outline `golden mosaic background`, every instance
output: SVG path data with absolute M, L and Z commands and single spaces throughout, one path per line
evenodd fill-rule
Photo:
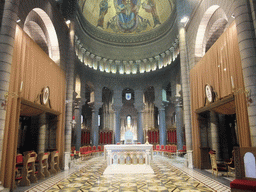
M 93 25 L 99 29 L 110 33 L 118 33 L 109 28 L 111 27 L 107 28 L 107 24 L 115 15 L 116 17 L 116 11 L 114 3 L 114 0 L 108 0 L 108 10 L 104 17 L 104 21 L 103 28 L 101 27 L 97 27 L 100 14 L 100 4 L 103 0 L 78 0 L 78 4 L 85 18 Z M 174 7 L 173 0 L 154 0 L 154 1 L 156 5 L 156 11 L 160 21 L 162 25 L 163 24 L 171 14 Z M 144 19 L 149 21 L 150 24 L 148 25 L 146 29 L 140 32 L 133 31 L 128 33 L 124 33 L 121 31 L 117 32 L 119 33 L 129 35 L 129 34 L 133 34 L 145 32 L 149 31 L 156 28 L 160 26 L 159 24 L 155 26 L 154 25 L 153 17 L 151 13 L 147 12 L 142 6 L 143 3 L 147 4 L 149 0 L 141 0 L 141 5 L 138 14 L 140 16 Z

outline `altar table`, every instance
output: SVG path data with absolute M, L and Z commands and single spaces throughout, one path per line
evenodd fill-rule
M 105 145 L 104 148 L 104 155 L 106 160 L 107 158 L 107 164 L 110 165 L 114 164 L 115 163 L 115 159 L 119 157 L 126 158 L 127 156 L 126 163 L 132 162 L 129 164 L 134 164 L 133 159 L 139 159 L 144 158 L 145 160 L 145 164 L 150 165 L 150 162 L 153 158 L 153 145 L 149 144 L 143 144 L 123 145 L 117 145 L 113 144 L 111 145 Z M 118 161 L 117 159 L 117 163 L 118 165 Z M 131 162 L 130 160 L 131 158 Z

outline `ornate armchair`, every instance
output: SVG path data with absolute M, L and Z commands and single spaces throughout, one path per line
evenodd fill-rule
M 218 176 L 218 173 L 221 172 L 225 172 L 227 173 L 228 171 L 227 166 L 223 163 L 217 163 L 216 155 L 216 151 L 212 150 L 209 153 L 211 161 L 212 173 L 212 174 L 216 174 L 214 175 Z

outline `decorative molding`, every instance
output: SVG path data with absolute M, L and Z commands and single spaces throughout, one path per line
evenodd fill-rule
M 129 60 L 130 61 L 122 60 L 123 61 L 112 59 L 108 59 L 97 55 L 90 52 L 79 43 L 82 41 L 80 41 L 78 36 L 75 36 L 76 51 L 76 55 L 79 61 L 85 65 L 96 70 L 98 70 L 98 69 L 102 72 L 110 72 L 115 73 L 117 72 L 121 74 L 131 74 L 142 73 L 156 70 L 171 64 L 177 57 L 179 53 L 179 48 L 178 46 L 174 47 L 172 47 L 168 49 L 162 53 L 153 57 L 147 58 L 145 58 L 141 60 L 135 60 L 137 61 Z M 106 70 L 105 66 L 109 64 L 110 65 L 110 69 Z M 104 65 L 104 67 L 101 66 Z

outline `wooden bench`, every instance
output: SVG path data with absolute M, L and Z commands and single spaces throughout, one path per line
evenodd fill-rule
M 36 152 L 29 152 L 31 153 L 27 153 L 24 157 L 23 166 L 21 176 L 22 177 L 19 183 L 19 185 L 24 186 L 29 186 L 31 182 L 34 183 L 38 181 L 36 175 L 35 163 L 37 158 L 37 156 Z
M 50 170 L 49 170 L 51 174 L 55 174 L 60 171 L 59 164 L 59 155 L 58 151 L 52 151 L 50 155 Z
M 50 176 L 50 172 L 48 170 L 48 158 L 50 154 L 51 153 L 40 153 L 38 156 L 38 173 L 37 175 L 38 179 L 44 179 L 46 177 Z
M 256 165 L 255 166 L 256 152 L 256 147 L 244 147 L 238 148 L 240 147 L 235 147 L 234 150 L 234 155 L 235 171 L 236 179 L 234 180 L 230 183 L 231 191 L 232 192 L 240 192 L 244 191 L 249 192 L 256 192 L 256 173 L 255 169 Z

